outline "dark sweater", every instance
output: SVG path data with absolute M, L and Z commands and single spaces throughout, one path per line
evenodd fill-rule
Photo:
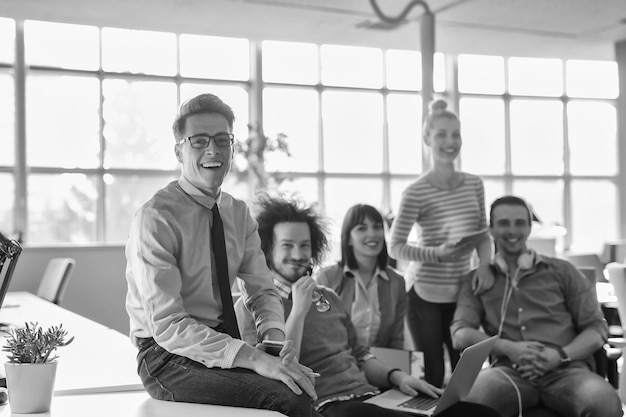
M 369 356 L 369 349 L 357 343 L 357 336 L 349 315 L 343 306 L 341 299 L 332 291 L 324 288 L 323 291 L 332 308 L 326 312 L 318 312 L 313 303 L 305 319 L 303 335 L 301 345 L 300 362 L 322 375 L 316 381 L 315 387 L 318 397 L 315 406 L 332 399 L 344 396 L 357 396 L 376 391 L 378 389 L 368 383 L 365 374 L 359 367 L 359 362 Z M 256 331 L 252 317 L 240 302 L 236 306 L 238 319 L 244 340 L 252 345 L 256 345 Z M 286 320 L 292 310 L 292 300 L 282 298 L 284 306 Z

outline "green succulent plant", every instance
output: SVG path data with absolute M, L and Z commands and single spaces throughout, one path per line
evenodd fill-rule
M 66 340 L 68 333 L 62 326 L 52 326 L 45 330 L 37 323 L 25 323 L 25 328 L 17 328 L 7 331 L 7 340 L 1 351 L 9 352 L 8 359 L 10 363 L 46 363 L 55 361 L 59 356 L 54 353 L 57 348 L 69 345 L 74 340 L 74 336 Z

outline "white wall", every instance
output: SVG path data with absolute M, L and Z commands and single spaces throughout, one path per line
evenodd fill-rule
M 61 305 L 65 308 L 126 334 L 129 330 L 128 318 L 125 308 L 125 299 L 126 291 L 124 246 L 79 246 L 56 247 L 24 247 L 17 264 L 9 291 L 25 291 L 36 293 L 40 279 L 49 260 L 54 257 L 71 257 L 77 261 L 66 293 Z

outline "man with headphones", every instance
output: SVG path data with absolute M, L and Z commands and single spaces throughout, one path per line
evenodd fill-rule
M 521 416 L 523 411 L 539 405 L 565 416 L 595 416 L 610 417 L 623 415 L 621 403 L 615 390 L 600 376 L 594 372 L 593 353 L 602 347 L 608 335 L 608 327 L 598 304 L 593 284 L 579 273 L 575 266 L 564 260 L 540 255 L 527 248 L 526 242 L 531 230 L 531 212 L 523 199 L 513 196 L 505 196 L 494 201 L 490 210 L 490 233 L 495 243 L 496 253 L 491 266 L 496 280 L 492 288 L 478 295 L 472 291 L 470 278 L 462 286 L 451 328 L 455 348 L 462 349 L 495 334 L 500 337 L 492 351 L 492 366 L 481 371 L 466 401 L 482 403 L 496 409 L 504 416 Z

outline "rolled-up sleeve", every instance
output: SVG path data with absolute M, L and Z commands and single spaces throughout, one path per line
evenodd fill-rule
M 471 287 L 471 279 L 464 279 L 462 283 L 458 300 L 450 330 L 451 336 L 460 329 L 465 328 L 469 328 L 476 329 L 480 328 L 482 320 L 484 314 L 482 305 L 479 299 L 474 294 Z
M 567 307 L 571 315 L 576 329 L 579 333 L 585 330 L 593 330 L 599 333 L 599 334 L 605 342 L 608 337 L 608 325 L 605 319 L 598 302 L 594 284 L 592 283 L 579 272 L 577 268 L 567 262 L 563 262 L 564 275 L 563 280 L 564 281 L 567 295 L 566 300 Z

